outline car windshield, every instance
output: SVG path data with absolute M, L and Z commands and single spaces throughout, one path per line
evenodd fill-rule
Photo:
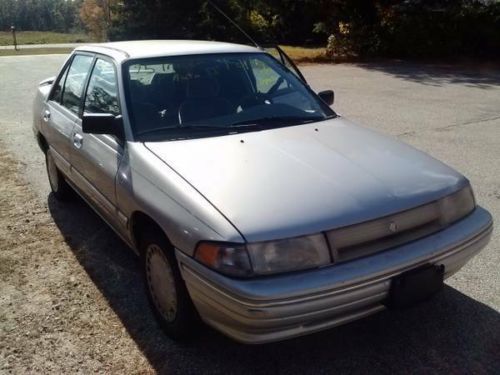
M 134 60 L 128 62 L 125 67 L 126 96 L 134 134 L 138 140 L 158 141 L 193 138 L 262 130 L 277 127 L 289 126 L 324 120 L 335 116 L 335 113 L 290 71 L 265 52 L 245 54 L 220 54 L 179 56 Z

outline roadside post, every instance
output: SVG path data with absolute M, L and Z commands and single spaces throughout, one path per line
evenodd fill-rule
M 14 25 L 12 25 L 11 28 L 12 33 L 13 37 L 14 49 L 17 51 L 18 50 L 17 45 L 16 33 L 16 29 Z

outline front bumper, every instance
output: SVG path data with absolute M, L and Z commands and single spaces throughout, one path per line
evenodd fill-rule
M 492 216 L 479 206 L 471 215 L 446 229 L 423 239 L 367 257 L 311 271 L 249 280 L 237 280 L 228 278 L 210 270 L 178 250 L 177 255 L 181 271 L 191 297 L 203 320 L 231 338 L 244 343 L 258 344 L 286 339 L 334 327 L 372 314 L 385 308 L 383 303 L 387 298 L 392 278 L 410 269 L 429 263 L 445 266 L 445 277 L 449 277 L 460 269 L 471 258 L 487 245 L 491 236 L 493 225 Z

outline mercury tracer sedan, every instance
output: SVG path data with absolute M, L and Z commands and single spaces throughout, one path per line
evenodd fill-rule
M 53 196 L 64 201 L 75 189 L 141 258 L 149 300 L 160 323 L 169 336 L 182 339 L 196 332 L 199 319 L 234 339 L 246 343 L 263 343 L 285 339 L 337 326 L 389 308 L 405 307 L 427 299 L 442 288 L 443 280 L 456 272 L 488 243 L 492 229 L 491 214 L 477 205 L 469 181 L 450 167 L 407 145 L 342 118 L 330 108 L 334 99 L 333 90 L 315 94 L 283 51 L 273 54 L 259 48 L 225 43 L 193 41 L 136 41 L 85 46 L 75 49 L 56 78 L 41 82 L 34 105 L 34 133 L 46 158 L 48 176 Z

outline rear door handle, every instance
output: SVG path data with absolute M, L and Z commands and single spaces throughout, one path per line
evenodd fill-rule
M 51 114 L 49 110 L 45 110 L 43 114 L 43 118 L 44 122 L 48 122 L 50 118 Z
M 83 140 L 83 136 L 81 134 L 77 133 L 76 132 L 73 136 L 73 145 L 78 149 L 80 149 L 82 146 Z

